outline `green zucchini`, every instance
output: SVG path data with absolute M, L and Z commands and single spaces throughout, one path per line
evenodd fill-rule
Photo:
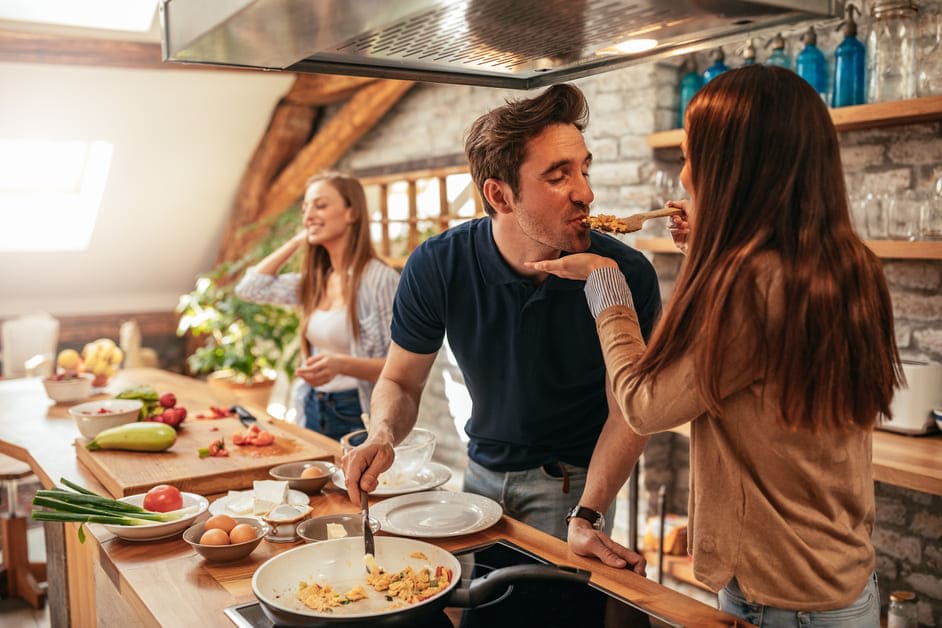
M 173 445 L 176 439 L 176 431 L 168 425 L 156 422 L 135 422 L 103 430 L 85 446 L 91 451 L 102 449 L 116 449 L 136 451 L 155 452 L 164 451 Z

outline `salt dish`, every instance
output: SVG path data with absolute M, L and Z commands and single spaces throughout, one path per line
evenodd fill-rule
M 262 516 L 263 520 L 271 526 L 271 530 L 265 538 L 271 542 L 293 542 L 299 539 L 296 526 L 310 515 L 312 508 L 307 505 L 302 506 L 289 504 L 282 504 L 275 508 L 266 515 Z

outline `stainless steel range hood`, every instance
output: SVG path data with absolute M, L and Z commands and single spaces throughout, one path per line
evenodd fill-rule
M 699 50 L 760 29 L 841 15 L 843 3 L 838 0 L 661 0 L 163 0 L 160 8 L 164 61 L 249 67 L 296 72 L 342 74 L 527 89 L 590 75 L 648 60 Z

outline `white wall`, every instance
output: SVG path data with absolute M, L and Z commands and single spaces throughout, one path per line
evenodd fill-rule
M 277 102 L 293 82 L 292 74 L 185 70 L 136 70 L 0 63 L 0 139 L 104 140 L 114 144 L 113 162 L 89 250 L 75 253 L 0 253 L 0 318 L 41 309 L 54 314 L 100 313 L 173 310 L 179 295 L 192 289 L 196 275 L 211 269 L 241 176 Z M 9 217 L 8 208 L 0 208 L 0 229 Z

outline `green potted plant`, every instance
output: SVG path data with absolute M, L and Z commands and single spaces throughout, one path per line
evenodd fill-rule
M 181 336 L 189 333 L 202 343 L 187 359 L 188 369 L 195 374 L 207 374 L 238 386 L 248 386 L 271 383 L 280 371 L 291 379 L 300 356 L 299 314 L 296 308 L 247 302 L 235 296 L 234 286 L 246 268 L 260 260 L 272 250 L 294 234 L 300 227 L 300 212 L 288 210 L 267 224 L 268 235 L 240 260 L 220 264 L 210 272 L 197 278 L 194 290 L 181 296 L 176 310 L 180 317 L 177 334 Z M 295 258 L 287 269 L 296 270 L 299 261 Z

